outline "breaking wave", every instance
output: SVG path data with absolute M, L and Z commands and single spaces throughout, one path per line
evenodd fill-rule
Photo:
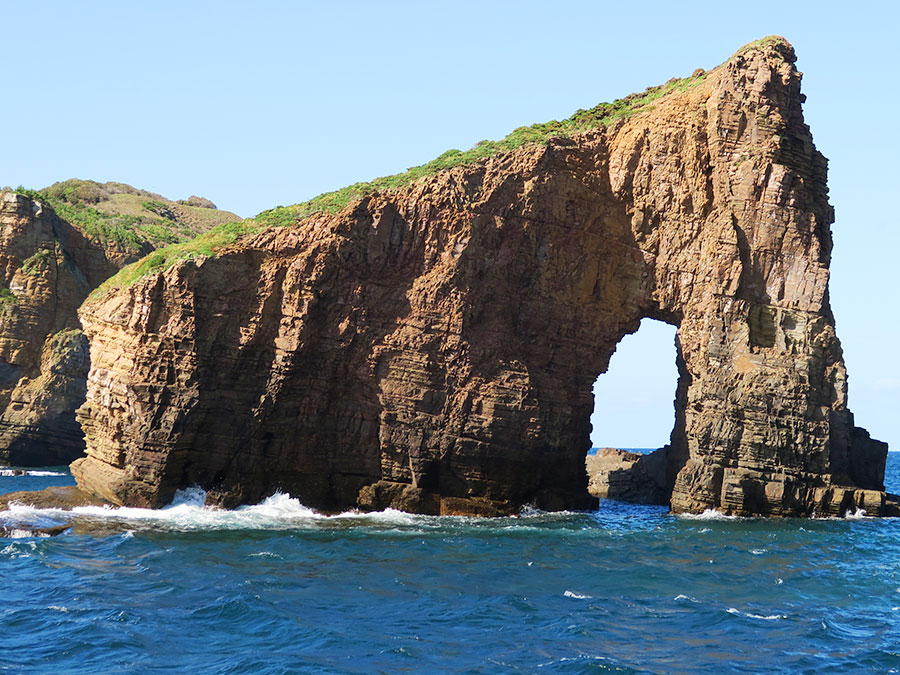
M 572 590 L 566 590 L 563 595 L 566 597 L 576 599 L 591 599 L 592 596 L 571 591 Z
M 44 527 L 69 523 L 98 524 L 125 529 L 162 529 L 174 531 L 223 530 L 345 529 L 352 527 L 366 527 L 411 532 L 433 529 L 479 527 L 526 530 L 549 523 L 564 522 L 572 516 L 572 512 L 550 513 L 530 508 L 518 516 L 491 518 L 460 516 L 432 516 L 412 514 L 388 508 L 382 511 L 368 512 L 353 510 L 331 514 L 323 513 L 304 505 L 297 499 L 286 493 L 276 493 L 257 504 L 225 509 L 206 505 L 206 491 L 195 487 L 178 491 L 171 504 L 159 509 L 105 506 L 83 506 L 70 509 L 41 508 L 15 503 L 10 504 L 8 511 L 0 512 L 0 525 L 6 525 L 8 531 L 20 524 L 23 532 L 29 527 Z
M 676 515 L 679 518 L 689 520 L 738 520 L 742 517 L 731 515 L 727 515 L 715 509 L 705 509 L 702 513 L 698 514 L 681 513 Z
M 0 477 L 26 476 L 43 477 L 48 477 L 65 476 L 69 474 L 63 472 L 44 470 L 28 470 L 8 468 L 2 468 L 0 471 Z
M 730 614 L 736 615 L 758 620 L 770 621 L 786 619 L 788 615 L 781 614 L 765 615 L 761 615 L 748 612 L 743 612 L 733 607 L 729 607 L 725 611 Z

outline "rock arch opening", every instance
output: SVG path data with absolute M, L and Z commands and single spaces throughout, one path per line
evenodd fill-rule
M 675 341 L 676 327 L 658 320 L 644 319 L 638 331 L 626 337 L 618 344 L 607 371 L 597 378 L 593 387 L 594 409 L 591 419 L 591 443 L 593 449 L 610 447 L 625 450 L 638 450 L 648 452 L 668 444 L 674 421 L 674 403 L 678 376 Z
M 591 447 L 586 458 L 589 492 L 595 497 L 650 504 L 668 504 L 677 471 L 683 465 L 686 377 L 678 346 L 677 326 L 645 317 L 636 332 L 624 336 L 617 345 L 606 370 L 597 377 L 593 387 L 594 408 L 591 418 Z

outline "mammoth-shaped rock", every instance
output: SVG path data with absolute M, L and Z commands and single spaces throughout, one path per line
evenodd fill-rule
M 177 488 L 200 484 L 213 502 L 228 504 L 255 501 L 280 488 L 321 509 L 395 507 L 425 513 L 510 513 L 529 503 L 548 510 L 590 506 L 584 464 L 589 442 L 593 382 L 606 368 L 618 342 L 648 316 L 677 326 L 678 383 L 675 426 L 666 453 L 666 488 L 674 511 L 720 510 L 743 514 L 802 515 L 866 508 L 870 514 L 886 511 L 882 482 L 887 447 L 856 427 L 846 405 L 847 377 L 827 297 L 833 214 L 827 198 L 825 158 L 815 149 L 801 110 L 800 78 L 790 44 L 771 38 L 737 52 L 728 62 L 636 111 L 579 133 L 551 138 L 421 178 L 406 187 L 365 195 L 336 214 L 317 212 L 288 227 L 266 229 L 207 256 L 186 259 L 86 303 L 80 314 L 92 346 L 87 402 L 79 411 L 88 453 L 71 467 L 80 487 L 119 504 L 158 506 L 168 502 Z

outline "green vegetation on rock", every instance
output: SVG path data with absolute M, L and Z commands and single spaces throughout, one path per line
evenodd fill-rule
M 80 329 L 73 329 L 64 329 L 59 331 L 52 336 L 50 344 L 51 348 L 54 352 L 59 352 L 65 349 L 71 345 L 73 339 L 82 337 L 84 332 Z
M 139 251 L 148 238 L 141 236 L 144 222 L 141 217 L 109 214 L 77 202 L 69 203 L 53 197 L 44 198 L 59 216 L 70 223 L 78 226 L 90 237 L 105 244 L 112 244 L 129 251 Z
M 22 271 L 27 275 L 32 276 L 37 275 L 46 270 L 52 256 L 52 251 L 45 249 L 41 249 L 22 263 Z
M 772 47 L 783 45 L 790 47 L 790 43 L 783 36 L 771 35 L 749 43 L 740 48 L 736 53 L 736 55 L 742 54 L 752 49 Z
M 14 304 L 17 300 L 17 296 L 8 288 L 0 288 L 0 309 L 4 309 Z
M 93 181 L 73 179 L 57 183 L 42 190 L 32 190 L 18 187 L 16 192 L 47 205 L 61 218 L 82 231 L 88 238 L 124 253 L 134 255 L 148 250 L 188 240 L 222 223 L 240 220 L 235 214 L 210 208 L 204 208 L 170 202 L 157 194 L 137 189 L 122 183 L 97 183 Z
M 125 267 L 95 290 L 91 295 L 98 296 L 110 288 L 127 287 L 139 279 L 154 272 L 165 269 L 177 261 L 197 257 L 212 256 L 219 250 L 250 234 L 257 233 L 267 228 L 251 219 L 243 221 L 223 224 L 190 241 L 179 243 L 154 251 L 140 260 Z
M 269 226 L 282 226 L 318 211 L 333 213 L 340 211 L 354 200 L 371 193 L 402 188 L 423 177 L 458 166 L 469 165 L 501 153 L 513 150 L 528 144 L 547 144 L 551 138 L 567 137 L 651 110 L 654 101 L 672 92 L 683 92 L 705 80 L 706 72 L 698 69 L 692 76 L 685 78 L 673 78 L 663 85 L 649 88 L 642 93 L 636 93 L 610 103 L 601 103 L 588 110 L 579 110 L 573 116 L 561 121 L 551 121 L 517 129 L 499 141 L 483 140 L 467 151 L 451 149 L 428 163 L 408 169 L 405 173 L 378 178 L 372 181 L 353 184 L 336 191 L 322 194 L 306 202 L 286 207 L 277 207 L 259 214 L 255 219 Z

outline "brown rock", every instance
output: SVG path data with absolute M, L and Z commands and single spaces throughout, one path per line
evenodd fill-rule
M 0 511 L 9 509 L 10 504 L 14 503 L 41 509 L 49 509 L 47 508 L 70 510 L 75 507 L 86 506 L 103 506 L 109 503 L 75 486 L 52 486 L 39 491 L 22 491 L 7 493 L 0 495 Z
M 68 463 L 83 454 L 85 440 L 73 413 L 84 401 L 89 359 L 88 343 L 81 331 L 76 311 L 88 294 L 124 265 L 137 260 L 156 245 L 204 231 L 217 222 L 238 219 L 232 214 L 217 211 L 216 220 L 192 222 L 193 213 L 179 214 L 171 224 L 152 231 L 168 232 L 163 242 L 140 238 L 139 232 L 130 239 L 114 228 L 136 222 L 131 210 L 142 210 L 156 218 L 143 204 L 154 206 L 161 197 L 120 184 L 100 184 L 87 181 L 66 181 L 30 197 L 10 191 L 0 192 L 0 464 L 49 465 Z M 62 218 L 48 205 L 52 203 L 77 215 L 89 212 L 108 216 L 107 230 Z M 175 209 L 190 210 L 167 201 Z
M 319 508 L 392 506 L 429 513 L 508 513 L 527 503 L 550 509 L 589 507 L 584 461 L 589 442 L 593 382 L 606 368 L 617 343 L 647 316 L 678 326 L 679 381 L 675 426 L 666 456 L 666 489 L 675 512 L 716 508 L 739 514 L 800 515 L 880 506 L 886 447 L 855 427 L 846 405 L 846 373 L 827 295 L 833 213 L 827 199 L 826 159 L 816 151 L 801 112 L 800 78 L 789 43 L 771 38 L 742 50 L 696 86 L 677 89 L 631 117 L 544 145 L 532 144 L 424 178 L 403 189 L 363 197 L 337 215 L 314 214 L 292 228 L 269 230 L 208 258 L 186 260 L 85 305 L 80 313 L 93 351 L 86 402 L 78 414 L 87 438 L 87 456 L 71 465 L 80 486 L 117 504 L 165 505 L 179 487 L 200 484 L 228 503 L 253 502 L 280 488 Z
M 612 448 L 599 448 L 596 454 L 587 455 L 586 468 L 588 476 L 588 490 L 591 495 L 603 499 L 613 499 L 632 503 L 668 505 L 671 493 L 671 487 L 667 479 L 668 464 L 666 447 L 649 454 L 640 454 Z
M 0 511 L 5 511 L 13 504 L 29 506 L 39 509 L 60 509 L 65 511 L 84 506 L 108 506 L 109 503 L 75 486 L 52 486 L 39 491 L 20 491 L 0 495 Z M 21 522 L 13 522 L 6 518 L 0 526 L 0 537 L 21 536 L 43 537 L 60 535 L 70 530 L 79 534 L 93 532 L 117 532 L 123 529 L 118 523 L 86 517 L 73 517 L 73 514 L 63 514 L 65 522 L 50 525 L 28 522 L 29 515 Z

